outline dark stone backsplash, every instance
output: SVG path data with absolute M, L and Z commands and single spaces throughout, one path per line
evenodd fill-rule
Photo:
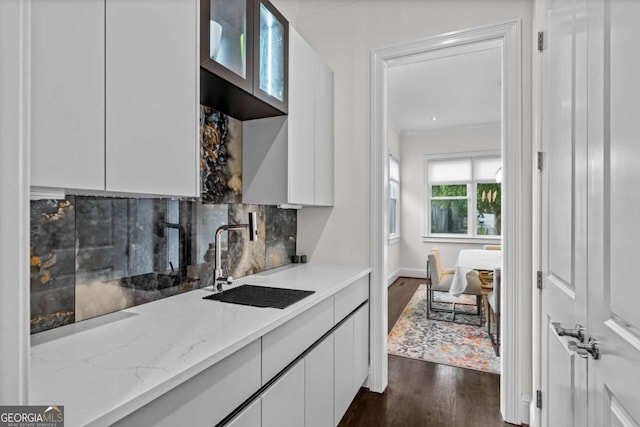
M 297 214 L 295 210 L 288 210 L 270 206 L 241 204 L 242 162 L 242 123 L 206 107 L 201 108 L 201 165 L 203 184 L 202 200 L 144 199 L 78 196 L 69 196 L 63 200 L 40 200 L 31 202 L 31 332 L 35 333 L 203 287 L 209 285 L 202 278 L 210 278 L 212 253 L 207 251 L 214 240 L 215 231 L 220 225 L 246 223 L 249 212 L 256 211 L 259 219 L 258 239 L 252 242 L 245 231 L 223 234 L 223 262 L 229 275 L 237 278 L 288 264 L 296 249 Z
M 235 119 L 208 107 L 201 106 L 201 135 L 201 196 L 203 201 L 218 203 L 241 203 L 242 177 L 242 123 Z

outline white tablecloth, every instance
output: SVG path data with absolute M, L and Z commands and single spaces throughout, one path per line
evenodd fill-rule
M 458 259 L 456 263 L 454 277 L 449 291 L 451 295 L 457 296 L 463 293 L 467 285 L 466 278 L 466 274 L 470 271 L 475 269 L 480 270 L 493 270 L 496 268 L 501 268 L 502 260 L 502 252 L 495 250 L 469 249 L 465 249 L 459 251 Z

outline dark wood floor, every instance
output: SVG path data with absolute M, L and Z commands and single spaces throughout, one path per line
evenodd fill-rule
M 459 368 L 396 356 L 389 355 L 389 385 L 383 394 L 374 393 L 361 389 L 340 423 L 340 427 L 359 426 L 438 427 L 442 426 L 451 427 L 503 427 L 512 425 L 501 421 L 499 410 L 499 375 Z M 389 289 L 389 330 L 393 326 L 420 283 L 425 280 L 400 278 Z
M 406 306 L 421 283 L 425 283 L 425 279 L 403 278 L 401 277 L 394 282 L 388 289 L 388 332 L 390 332 Z

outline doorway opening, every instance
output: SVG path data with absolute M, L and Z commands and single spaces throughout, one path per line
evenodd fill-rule
M 501 59 L 500 70 L 502 80 L 500 126 L 500 146 L 502 169 L 502 218 L 501 225 L 503 265 L 502 275 L 504 283 L 516 283 L 516 267 L 523 240 L 516 238 L 520 230 L 519 217 L 522 201 L 519 192 L 522 170 L 521 166 L 520 39 L 520 21 L 510 21 L 495 25 L 450 33 L 403 45 L 372 51 L 372 107 L 371 128 L 372 140 L 371 171 L 372 175 L 371 246 L 372 273 L 371 310 L 372 323 L 371 338 L 371 370 L 368 387 L 373 391 L 383 392 L 387 384 L 387 330 L 388 326 L 387 297 L 388 278 L 395 272 L 388 271 L 390 215 L 389 189 L 390 165 L 387 138 L 389 131 L 389 77 L 394 68 L 473 52 L 479 50 L 498 49 Z M 518 315 L 519 292 L 517 287 L 504 287 L 502 294 L 502 337 L 504 343 L 501 354 L 500 404 L 502 417 L 506 421 L 519 423 L 523 412 L 528 410 L 529 402 L 522 402 L 520 384 L 522 374 L 519 363 L 518 331 L 521 325 Z M 476 217 L 466 220 L 467 234 L 477 234 L 482 226 L 486 230 L 488 223 Z M 418 209 L 424 219 L 423 230 L 433 231 L 432 213 L 423 216 L 424 205 L 429 205 L 430 199 L 418 202 Z M 485 153 L 476 152 L 467 155 L 473 172 L 474 159 L 487 157 Z M 449 221 L 447 231 L 455 230 L 455 221 Z M 472 192 L 477 193 L 478 186 L 467 186 Z M 423 249 L 422 256 L 426 265 L 427 251 Z M 495 215 L 491 226 L 495 229 Z M 435 159 L 423 159 L 423 163 Z M 467 204 L 467 211 L 473 210 Z M 420 245 L 424 243 L 419 235 Z
M 390 333 L 388 344 L 389 354 L 498 374 L 500 370 L 498 321 L 500 314 L 497 295 L 500 291 L 492 279 L 495 270 L 501 269 L 501 224 L 502 58 L 502 49 L 497 41 L 487 41 L 439 51 L 417 61 L 390 66 L 387 75 L 387 149 L 389 154 L 388 249 L 386 258 L 389 289 L 389 305 L 394 312 L 389 318 Z M 398 318 L 398 305 L 404 310 Z

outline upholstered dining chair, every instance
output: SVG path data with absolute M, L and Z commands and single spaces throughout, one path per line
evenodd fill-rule
M 449 292 L 455 272 L 455 269 L 443 269 L 441 263 L 440 251 L 436 247 L 429 252 L 427 262 L 427 318 L 431 319 L 431 312 L 443 312 L 452 313 L 453 317 L 452 321 L 456 323 L 456 314 L 474 314 L 467 311 L 461 311 L 456 309 L 456 305 L 466 305 L 468 304 L 452 303 L 452 308 L 437 307 L 433 305 L 434 296 L 434 292 Z M 463 294 L 476 295 L 477 314 L 480 320 L 480 326 L 483 322 L 482 313 L 482 285 L 477 272 L 472 270 L 466 273 L 467 285 Z
M 501 332 L 500 327 L 501 305 L 501 287 L 502 283 L 501 278 L 501 269 L 495 269 L 493 275 L 493 291 L 487 295 L 487 304 L 488 308 L 487 319 L 487 332 L 489 336 L 496 355 L 496 356 L 500 357 L 500 334 Z M 492 328 L 492 319 L 493 318 L 494 325 Z

